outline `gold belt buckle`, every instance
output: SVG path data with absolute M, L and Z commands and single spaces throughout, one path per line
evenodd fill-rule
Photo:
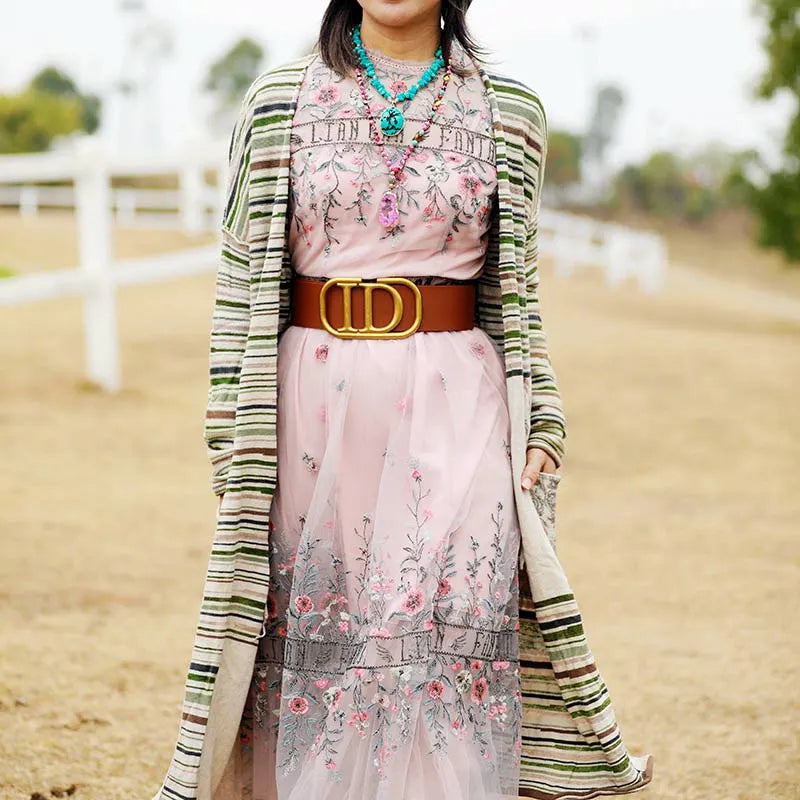
M 324 283 L 319 296 L 321 321 L 327 331 L 341 338 L 384 338 L 389 339 L 404 338 L 414 333 L 420 327 L 422 312 L 422 297 L 418 286 L 412 281 L 406 278 L 398 277 L 379 278 L 375 281 L 366 281 L 360 278 L 337 277 L 329 279 Z M 378 327 L 373 324 L 373 292 L 377 289 L 387 291 L 392 295 L 394 308 L 393 317 L 387 325 Z M 326 302 L 327 293 L 332 286 L 341 286 L 343 293 L 343 325 L 339 328 L 334 328 L 327 319 Z M 412 289 L 415 297 L 415 318 L 410 327 L 405 330 L 397 331 L 392 330 L 399 323 L 403 313 L 403 298 L 394 285 L 404 285 Z M 361 288 L 365 291 L 364 306 L 365 324 L 363 328 L 355 328 L 352 324 L 352 292 L 353 288 Z

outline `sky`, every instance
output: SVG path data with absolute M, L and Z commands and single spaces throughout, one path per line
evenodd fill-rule
M 766 64 L 760 43 L 764 23 L 751 13 L 752 0 L 563 0 L 559 5 L 538 0 L 476 0 L 469 15 L 474 35 L 492 50 L 496 67 L 535 88 L 546 108 L 550 127 L 581 131 L 586 127 L 596 86 L 608 81 L 622 87 L 626 98 L 609 161 L 616 166 L 642 159 L 662 146 L 688 153 L 713 139 L 735 147 L 754 147 L 775 158 L 791 108 L 788 97 L 769 103 L 752 101 L 749 91 Z M 155 118 L 142 121 L 151 136 L 175 147 L 196 133 L 193 123 L 205 117 L 209 107 L 199 88 L 208 65 L 241 36 L 251 36 L 267 46 L 270 65 L 291 58 L 314 37 L 327 0 L 147 0 L 148 10 L 171 32 L 172 55 L 160 68 Z M 120 0 L 46 0 L 36 3 L 15 3 L 13 17 L 0 25 L 0 91 L 16 91 L 42 64 L 53 63 L 72 74 L 82 89 L 106 96 L 124 68 L 127 30 Z

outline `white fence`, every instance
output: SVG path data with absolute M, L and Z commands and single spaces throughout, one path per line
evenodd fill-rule
M 208 189 L 204 184 L 204 172 L 214 170 L 219 175 L 225 175 L 227 154 L 225 146 L 208 148 L 188 147 L 177 157 L 109 158 L 95 139 L 87 138 L 71 153 L 52 153 L 0 157 L 0 184 L 52 181 L 72 181 L 79 248 L 78 268 L 0 279 L 0 306 L 17 304 L 68 296 L 82 296 L 84 304 L 86 378 L 110 392 L 121 388 L 121 377 L 115 293 L 118 285 L 144 283 L 215 269 L 218 259 L 218 246 L 211 246 L 140 259 L 114 260 L 111 241 L 113 219 L 111 177 L 179 173 L 177 220 L 179 227 L 188 232 L 199 232 L 206 227 Z M 224 180 L 217 179 L 214 219 L 222 219 Z
M 668 261 L 666 246 L 661 236 L 653 232 L 633 229 L 617 224 L 599 221 L 585 216 L 542 209 L 540 214 L 539 249 L 542 254 L 553 258 L 557 274 L 564 276 L 572 275 L 579 268 L 603 268 L 607 284 L 615 287 L 628 278 L 634 278 L 645 292 L 656 292 L 661 288 L 665 279 Z
M 162 226 L 172 228 L 181 225 L 180 210 L 186 201 L 183 191 L 171 189 L 145 189 L 124 187 L 110 189 L 110 201 L 116 223 L 129 227 L 141 225 L 148 227 Z M 0 207 L 16 207 L 23 217 L 36 217 L 42 208 L 75 210 L 76 206 L 76 191 L 74 186 L 46 186 L 30 184 L 26 185 L 0 186 Z M 215 214 L 218 209 L 218 189 L 213 186 L 200 186 L 197 201 L 200 207 L 193 216 L 196 225 L 201 225 L 205 228 L 212 227 L 216 220 Z
M 79 264 L 77 268 L 0 279 L 0 307 L 66 296 L 81 296 L 84 303 L 86 378 L 110 392 L 122 387 L 115 297 L 117 286 L 143 283 L 217 269 L 219 246 L 215 245 L 141 259 L 114 260 L 110 240 L 116 211 L 117 222 L 141 219 L 142 210 L 151 207 L 172 209 L 172 225 L 191 233 L 217 226 L 222 214 L 227 152 L 225 145 L 188 147 L 173 156 L 109 158 L 96 141 L 87 137 L 73 153 L 54 153 L 0 157 L 0 188 L 6 188 L 1 198 L 17 198 L 21 213 L 35 214 L 40 204 L 74 206 L 78 229 Z M 558 272 L 565 275 L 587 266 L 603 268 L 608 282 L 613 285 L 632 275 L 647 292 L 659 289 L 666 270 L 666 251 L 659 236 L 585 218 L 542 209 L 540 229 L 540 252 L 554 258 Z M 179 172 L 178 191 L 138 191 L 133 195 L 111 190 L 111 176 L 144 176 Z M 71 181 L 74 187 L 53 194 L 54 187 L 37 187 L 32 185 L 44 181 Z M 217 186 L 212 189 L 204 184 L 204 173 L 210 170 L 217 173 Z

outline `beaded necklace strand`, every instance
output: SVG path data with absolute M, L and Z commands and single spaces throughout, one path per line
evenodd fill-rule
M 389 156 L 377 121 L 371 109 L 367 92 L 365 75 L 359 67 L 354 68 L 361 95 L 369 120 L 371 133 L 381 156 L 389 170 L 389 189 L 382 195 L 379 205 L 379 221 L 387 231 L 392 231 L 398 226 L 400 218 L 397 195 L 395 189 L 400 176 L 412 154 L 431 128 L 432 123 L 441 104 L 447 87 L 452 77 L 452 63 L 448 58 L 444 76 L 429 113 L 422 126 L 409 143 L 399 161 L 395 164 Z M 418 87 L 412 87 L 413 95 L 418 91 Z
M 445 63 L 442 53 L 441 46 L 436 49 L 434 60 L 415 85 L 395 95 L 389 92 L 376 74 L 375 67 L 366 51 L 361 38 L 361 23 L 352 30 L 352 37 L 355 49 L 363 69 L 370 79 L 371 85 L 391 104 L 380 114 L 380 124 L 383 134 L 387 136 L 397 136 L 405 127 L 405 117 L 402 111 L 397 107 L 397 103 L 413 99 L 419 91 L 432 82 Z

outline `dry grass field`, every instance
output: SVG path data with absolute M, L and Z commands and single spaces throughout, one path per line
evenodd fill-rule
M 582 607 L 589 636 L 630 748 L 655 754 L 656 774 L 645 800 L 798 800 L 800 796 L 800 490 L 800 381 L 800 325 L 770 312 L 769 302 L 747 303 L 747 278 L 738 265 L 735 291 L 677 270 L 658 296 L 643 295 L 631 284 L 610 291 L 591 270 L 563 281 L 545 263 L 542 270 L 543 309 L 570 426 L 559 498 L 560 555 Z M 75 784 L 75 800 L 149 800 L 165 770 L 177 730 L 181 694 L 215 516 L 202 433 L 213 275 L 121 291 L 119 298 L 125 389 L 107 397 L 83 382 L 80 302 L 67 300 L 0 310 L 0 470 L 0 798 L 18 800 Z M 25 224 L 0 216 L 0 263 L 18 270 L 67 265 L 74 261 L 74 240 L 64 219 Z M 184 237 L 128 230 L 117 237 L 118 252 L 131 255 L 186 244 Z M 690 243 L 695 258 L 713 260 L 726 250 L 711 243 Z M 759 257 L 740 239 L 736 258 L 750 259 L 757 274 Z M 800 276 L 794 275 L 781 288 L 800 297 Z

